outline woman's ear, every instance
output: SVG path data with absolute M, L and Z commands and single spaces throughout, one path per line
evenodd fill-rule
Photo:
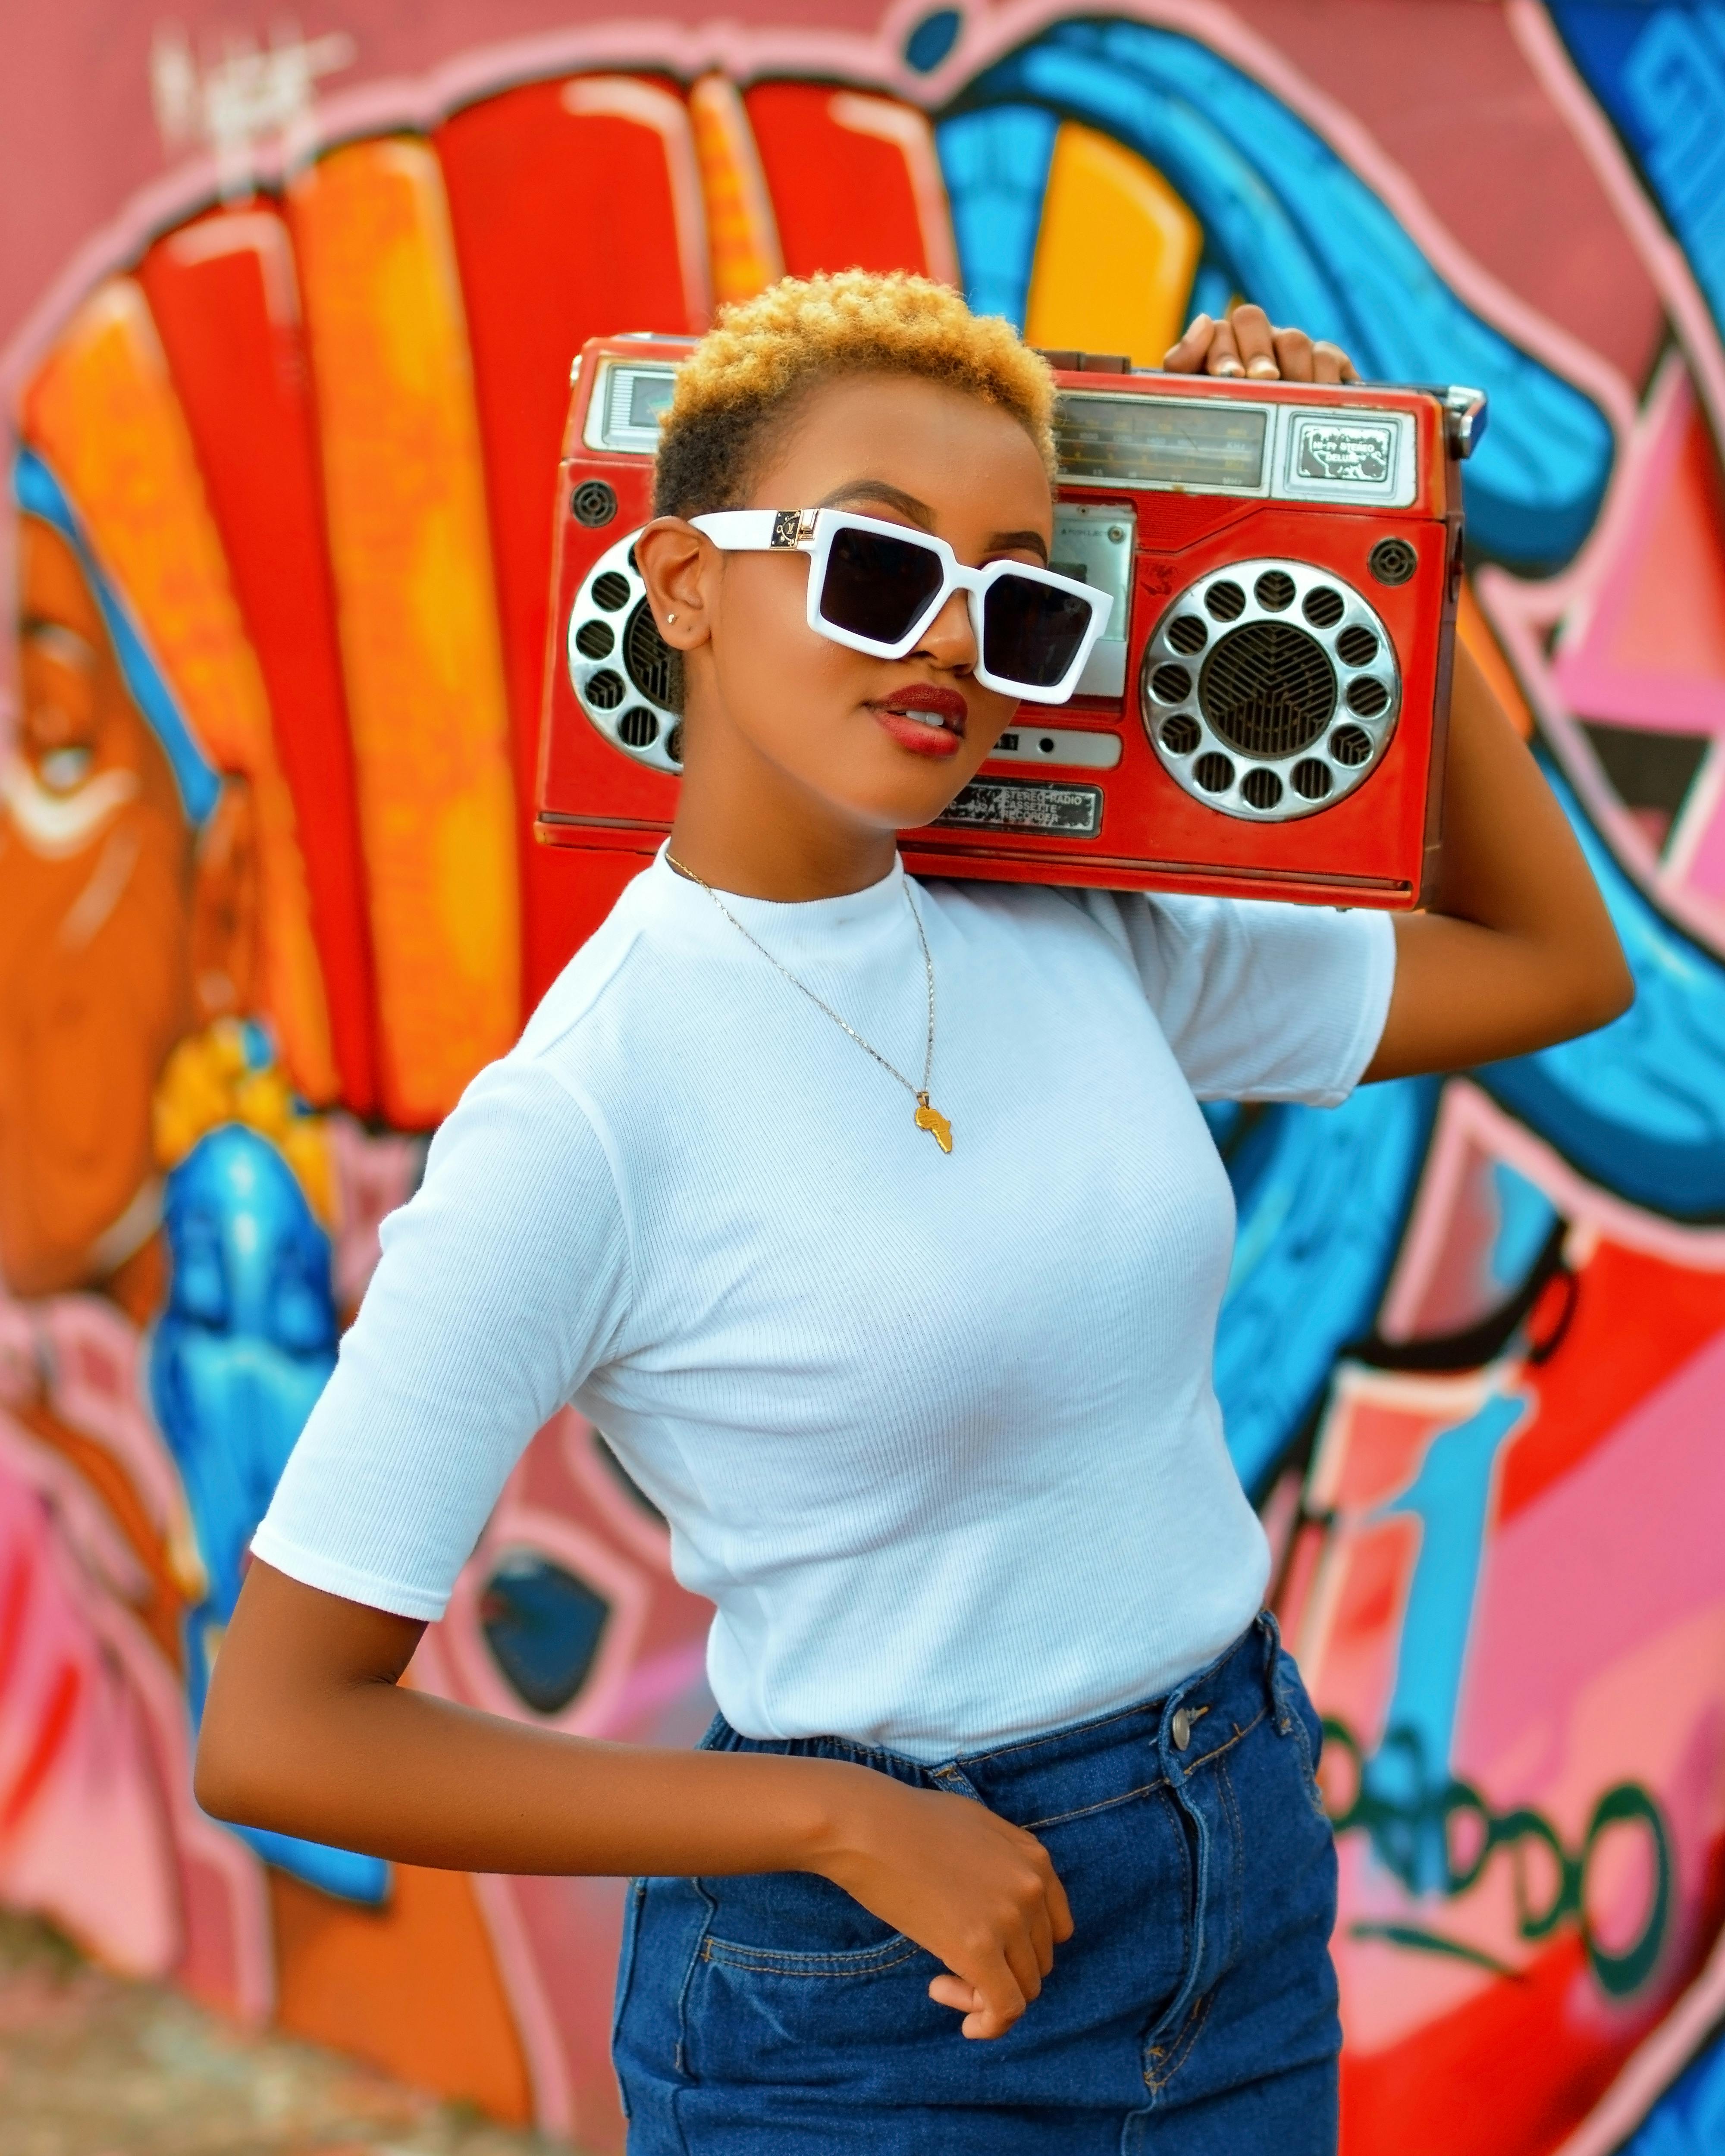
M 644 527 L 634 545 L 634 558 L 645 585 L 660 636 L 673 649 L 685 653 L 710 641 L 719 555 L 685 519 L 668 516 L 655 519 Z

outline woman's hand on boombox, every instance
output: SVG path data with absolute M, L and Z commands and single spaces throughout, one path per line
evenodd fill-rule
M 1262 307 L 1243 302 L 1221 321 L 1200 312 L 1161 362 L 1164 371 L 1183 373 L 1205 372 L 1216 377 L 1337 384 L 1358 382 L 1359 377 L 1348 356 L 1332 342 L 1314 339 L 1299 328 L 1273 326 Z

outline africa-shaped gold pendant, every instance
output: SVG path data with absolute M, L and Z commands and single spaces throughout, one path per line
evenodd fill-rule
M 942 1152 L 949 1155 L 952 1150 L 952 1130 L 948 1119 L 932 1106 L 927 1092 L 919 1092 L 916 1096 L 918 1103 L 915 1114 L 916 1127 L 932 1134 Z

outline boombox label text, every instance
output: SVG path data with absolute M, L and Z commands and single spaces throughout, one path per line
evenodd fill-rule
M 1101 831 L 1103 793 L 1100 787 L 1060 785 L 1004 778 L 976 779 L 967 785 L 935 822 L 937 825 L 999 829 L 1032 829 L 1092 838 Z

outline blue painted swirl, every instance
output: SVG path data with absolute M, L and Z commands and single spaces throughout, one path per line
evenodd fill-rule
M 1137 23 L 1062 22 L 978 79 L 937 131 L 968 290 L 978 307 L 1022 323 L 1052 131 L 1047 116 L 1073 118 L 1106 132 L 1152 162 L 1186 200 L 1205 230 L 1207 298 L 1228 285 L 1263 305 L 1273 316 L 1343 344 L 1367 376 L 1398 382 L 1462 381 L 1484 388 L 1491 396 L 1491 429 L 1468 469 L 1470 534 L 1481 551 L 1526 570 L 1553 567 L 1568 559 L 1592 526 L 1614 458 L 1610 427 L 1593 402 L 1481 321 L 1459 300 L 1381 199 L 1305 124 L 1261 85 L 1195 40 Z

